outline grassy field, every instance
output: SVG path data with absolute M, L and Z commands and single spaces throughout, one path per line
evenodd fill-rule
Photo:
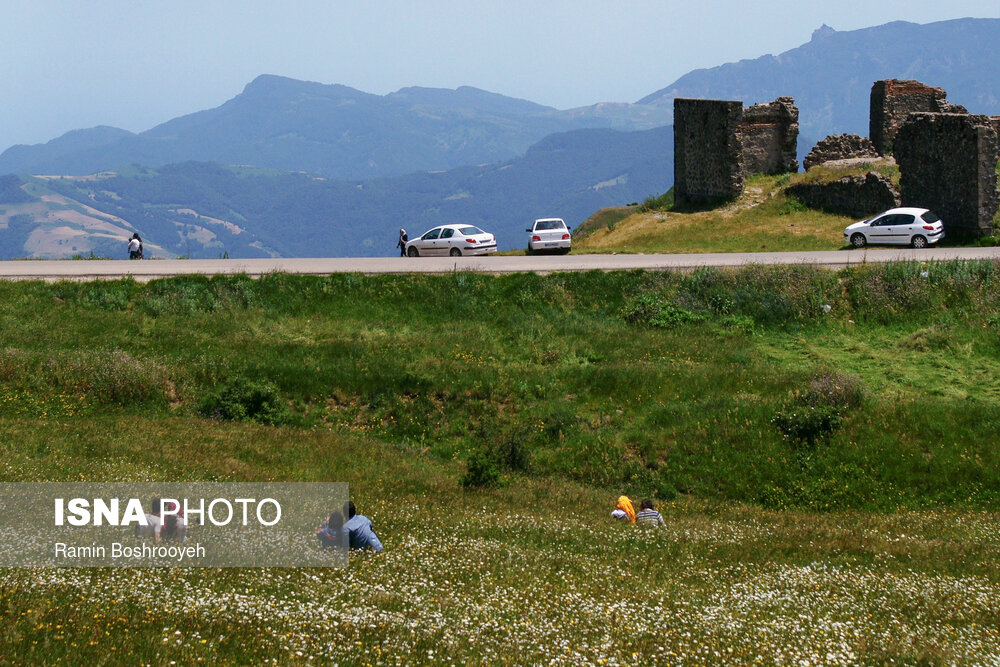
M 372 518 L 387 550 L 381 555 L 354 554 L 348 570 L 274 569 L 186 570 L 92 569 L 0 571 L 0 660 L 6 663 L 335 662 L 342 664 L 486 663 L 619 664 L 996 664 L 1000 649 L 1000 573 L 997 563 L 1000 486 L 1000 264 L 981 263 L 864 265 L 837 273 L 805 268 L 749 267 L 736 272 L 400 276 L 179 278 L 145 283 L 0 283 L 0 443 L 4 481 L 91 480 L 347 481 L 360 511 Z M 608 514 L 622 492 L 656 498 L 669 527 L 651 532 L 609 522 Z M 271 399 L 247 420 L 227 419 L 251 389 Z

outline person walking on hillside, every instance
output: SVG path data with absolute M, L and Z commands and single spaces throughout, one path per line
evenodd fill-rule
M 404 228 L 399 228 L 399 239 L 397 245 L 400 249 L 400 256 L 402 257 L 406 255 L 406 244 L 408 241 L 408 236 Z
M 142 253 L 142 242 L 137 232 L 136 234 L 135 232 L 128 242 L 129 259 L 131 260 L 143 258 Z
M 648 498 L 641 500 L 640 509 L 636 516 L 636 523 L 641 526 L 664 527 L 666 526 L 665 522 L 660 513 L 655 510 L 653 501 Z

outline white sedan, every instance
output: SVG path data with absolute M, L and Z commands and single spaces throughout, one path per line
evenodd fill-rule
M 409 241 L 406 245 L 406 254 L 410 257 L 444 255 L 456 256 L 465 255 L 481 255 L 497 252 L 497 244 L 494 235 L 486 232 L 475 226 L 460 224 L 449 224 L 432 228 L 416 239 Z
M 844 232 L 845 239 L 855 248 L 862 248 L 869 244 L 892 244 L 911 245 L 915 248 L 923 248 L 944 238 L 945 234 L 942 221 L 937 215 L 927 209 L 921 208 L 902 207 L 888 210 L 870 219 L 855 223 L 847 227 Z
M 543 251 L 556 251 L 564 254 L 570 252 L 571 246 L 571 239 L 570 230 L 562 219 L 556 218 L 545 218 L 535 220 L 533 226 L 525 231 L 529 233 L 528 253 Z

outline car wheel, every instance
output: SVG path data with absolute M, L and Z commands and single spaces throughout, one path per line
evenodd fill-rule
M 563 248 L 565 249 L 560 249 L 559 254 L 564 255 L 569 254 L 570 250 L 570 248 Z
M 419 252 L 415 246 L 411 246 L 407 251 L 407 255 L 410 257 L 417 257 L 419 256 Z
M 850 240 L 853 247 L 858 248 L 862 248 L 867 245 L 867 241 L 864 235 L 860 233 L 856 233 L 852 235 Z
M 460 249 L 456 247 L 452 247 L 450 251 L 450 256 L 454 257 L 463 255 Z
M 911 243 L 912 247 L 916 249 L 921 249 L 927 247 L 927 241 L 925 237 L 921 235 L 917 235 L 912 238 Z

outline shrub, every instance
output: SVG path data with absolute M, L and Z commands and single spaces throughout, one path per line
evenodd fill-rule
M 672 188 L 663 194 L 658 196 L 650 196 L 645 199 L 639 207 L 639 212 L 646 212 L 655 210 L 660 211 L 667 211 L 672 209 L 674 205 L 674 190 Z
M 796 450 L 803 451 L 815 449 L 818 441 L 828 438 L 839 426 L 841 422 L 841 415 L 838 409 L 826 406 L 795 406 L 789 409 L 781 411 L 775 414 L 771 421 Z
M 290 411 L 274 384 L 265 380 L 249 380 L 239 375 L 224 385 L 211 392 L 202 400 L 198 410 L 201 415 L 212 418 L 233 421 L 253 421 L 270 425 L 286 424 L 290 418 Z
M 653 293 L 646 293 L 625 304 L 621 312 L 623 319 L 632 324 L 643 324 L 659 328 L 670 329 L 691 322 L 700 320 L 701 317 L 683 308 L 674 305 L 666 301 L 660 295 Z
M 500 482 L 501 474 L 496 459 L 488 453 L 477 449 L 467 460 L 467 469 L 465 473 L 460 479 L 460 484 L 466 488 L 478 488 L 494 486 Z

